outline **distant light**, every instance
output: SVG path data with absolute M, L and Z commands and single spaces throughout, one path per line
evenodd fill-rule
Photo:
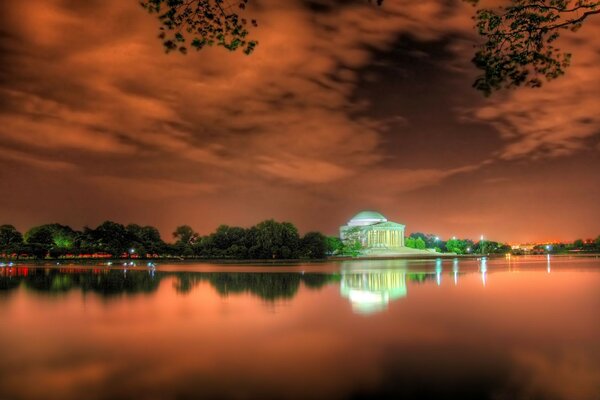
M 471 247 L 468 247 L 467 250 L 467 252 L 470 252 L 471 251 Z
M 456 240 L 456 236 L 453 236 L 452 239 L 455 240 Z
M 483 241 L 484 239 L 484 235 L 481 235 L 480 240 Z
M 135 249 L 132 248 L 128 251 L 132 254 L 135 253 Z
M 549 245 L 544 246 L 547 248 L 545 249 L 549 251 L 553 248 L 551 247 L 553 246 Z
M 435 238 L 435 241 L 439 241 L 440 239 L 437 235 Z

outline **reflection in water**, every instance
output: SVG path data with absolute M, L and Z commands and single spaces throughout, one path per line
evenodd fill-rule
M 0 292 L 7 292 L 22 287 L 27 290 L 52 295 L 58 295 L 74 290 L 79 290 L 84 293 L 95 293 L 107 298 L 123 295 L 150 294 L 157 291 L 162 281 L 167 278 L 175 278 L 173 288 L 180 294 L 189 294 L 200 282 L 208 282 L 221 297 L 245 293 L 249 293 L 267 301 L 274 301 L 293 298 L 297 293 L 301 285 L 316 290 L 328 284 L 339 283 L 341 296 L 350 300 L 354 313 L 367 314 L 386 310 L 390 302 L 405 297 L 407 293 L 407 281 L 418 283 L 435 280 L 437 286 L 441 284 L 442 267 L 441 260 L 437 260 L 434 272 L 409 272 L 404 268 L 382 268 L 386 265 L 358 263 L 342 268 L 341 274 L 335 273 L 325 274 L 321 273 L 213 272 L 176 272 L 160 271 L 153 267 L 146 270 L 126 268 L 121 269 L 101 268 L 88 269 L 80 268 L 39 268 L 17 267 L 0 269 Z M 458 261 L 454 261 L 454 283 L 458 283 Z
M 480 269 L 483 286 L 486 286 L 486 282 L 487 266 L 487 259 L 486 257 L 482 257 L 480 260 Z
M 0 269 L 0 291 L 9 291 L 22 287 L 29 290 L 55 295 L 78 289 L 85 293 L 92 292 L 107 297 L 129 294 L 153 293 L 159 288 L 161 281 L 167 278 L 175 278 L 174 287 L 179 294 L 188 294 L 199 282 L 208 282 L 221 296 L 225 297 L 231 294 L 250 293 L 264 300 L 273 301 L 280 299 L 290 299 L 295 296 L 301 284 L 308 288 L 318 288 L 339 279 L 337 274 L 299 273 L 235 273 L 213 272 L 209 273 L 195 272 L 172 272 L 158 271 L 153 267 L 146 270 L 98 268 L 94 269 L 72 268 L 39 268 L 18 267 Z
M 453 272 L 454 284 L 457 285 L 458 283 L 458 278 L 459 268 L 458 259 L 456 258 L 454 259 L 453 260 Z
M 358 313 L 368 314 L 380 311 L 386 309 L 389 302 L 406 296 L 407 292 L 406 285 L 406 272 L 403 270 L 399 271 L 395 270 L 385 270 L 381 271 L 372 271 L 356 273 L 348 272 L 343 272 L 341 277 L 340 290 L 341 295 L 351 301 L 353 310 Z
M 437 286 L 441 285 L 441 276 L 443 271 L 441 259 L 437 259 L 434 272 L 427 271 L 417 272 L 412 269 L 408 269 L 406 260 L 369 261 L 357 263 L 343 263 L 342 268 L 340 286 L 340 294 L 351 301 L 353 312 L 360 314 L 369 314 L 387 310 L 389 303 L 407 296 L 407 281 L 418 283 L 422 283 L 429 280 L 437 282 Z
M 197 267 L 167 266 L 153 270 L 145 268 L 109 269 L 0 267 L 0 399 L 52 399 L 70 400 L 211 398 L 232 399 L 364 399 L 368 398 L 413 399 L 482 399 L 597 400 L 600 386 L 600 326 L 597 318 L 600 259 L 578 261 L 554 256 L 552 276 L 547 275 L 548 257 L 540 257 L 536 260 L 513 258 L 510 265 L 503 259 L 456 259 L 452 260 L 355 262 L 281 268 L 237 266 L 238 271 L 213 265 Z M 374 318 L 365 318 L 355 313 L 382 311 Z M 494 287 L 481 288 L 488 276 L 493 277 Z M 274 302 L 284 303 L 285 307 L 273 307 Z

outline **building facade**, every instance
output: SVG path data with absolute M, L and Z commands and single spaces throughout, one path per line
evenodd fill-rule
M 365 249 L 375 249 L 379 248 L 386 249 L 392 249 L 404 247 L 404 243 L 405 225 L 399 223 L 388 221 L 382 214 L 372 211 L 362 211 L 357 214 L 345 225 L 340 227 L 340 237 L 342 240 L 351 239 L 357 239 Z

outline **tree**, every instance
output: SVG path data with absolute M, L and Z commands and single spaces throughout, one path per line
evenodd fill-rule
M 9 255 L 14 253 L 18 253 L 23 243 L 23 238 L 21 233 L 12 225 L 0 225 L 0 253 L 4 253 L 5 255 Z
M 446 242 L 446 248 L 448 252 L 459 254 L 465 254 L 467 251 L 468 245 L 467 241 L 454 238 L 452 238 Z
M 426 247 L 425 241 L 420 237 L 419 237 L 415 239 L 415 248 L 418 249 L 425 249 Z
M 23 243 L 23 238 L 21 233 L 12 225 L 0 225 L 0 248 L 4 248 L 9 247 L 15 245 L 19 245 Z
M 582 249 L 584 247 L 584 243 L 582 239 L 578 239 L 573 242 L 573 247 L 576 249 Z
M 328 248 L 328 238 L 319 232 L 307 232 L 302 238 L 300 244 L 300 256 L 313 259 L 320 259 L 325 258 Z
M 176 239 L 176 243 L 180 243 L 192 245 L 198 238 L 199 234 L 194 231 L 190 226 L 186 225 L 182 225 L 177 227 L 173 233 L 173 238 Z
M 51 225 L 40 225 L 42 226 L 37 226 L 30 229 L 26 232 L 24 237 L 26 242 L 29 244 L 35 244 L 44 245 L 50 248 L 53 244 L 53 230 Z
M 472 61 L 483 72 L 472 85 L 487 95 L 498 89 L 518 86 L 541 87 L 543 78 L 550 80 L 562 76 L 570 62 L 571 54 L 562 52 L 553 46 L 563 30 L 577 31 L 590 16 L 600 13 L 600 0 L 511 0 L 507 7 L 485 8 L 477 10 L 475 18 L 477 31 L 483 40 Z M 243 15 L 249 0 L 142 0 L 141 4 L 150 14 L 157 14 L 161 24 L 159 36 L 167 53 L 176 50 L 185 55 L 190 47 L 200 50 L 206 46 L 218 45 L 232 51 L 242 48 L 245 54 L 251 54 L 259 43 L 248 39 L 247 20 Z M 476 5 L 480 0 L 462 0 Z M 256 20 L 251 19 L 251 26 L 258 26 Z M 383 0 L 375 0 L 376 5 L 382 5 Z
M 411 233 L 410 237 L 414 239 L 420 238 L 424 241 L 425 245 L 425 248 L 435 248 L 438 244 L 439 246 L 439 237 L 433 234 L 427 234 L 419 232 L 413 232 L 415 233 Z
M 114 257 L 119 257 L 125 253 L 127 253 L 131 247 L 132 241 L 124 225 L 110 221 L 105 221 L 92 231 L 91 232 L 95 248 L 100 251 L 109 253 Z
M 363 246 L 362 247 L 361 237 L 362 233 L 360 227 L 353 227 L 346 230 L 344 234 L 344 238 L 342 241 L 343 245 L 341 253 L 345 255 L 349 255 L 353 257 L 358 256 Z
M 165 248 L 165 244 L 160 235 L 159 231 L 155 227 L 149 226 L 142 226 L 135 224 L 130 224 L 126 226 L 126 230 L 129 236 L 131 242 L 131 246 L 137 253 L 143 255 L 148 254 L 159 254 L 163 252 Z
M 571 54 L 560 51 L 554 44 L 564 30 L 577 31 L 588 17 L 600 13 L 600 1 L 580 0 L 512 0 L 508 7 L 493 9 L 479 9 L 476 14 L 476 25 L 478 32 L 485 40 L 476 53 L 473 62 L 484 73 L 475 80 L 474 86 L 488 95 L 494 90 L 504 87 L 521 86 L 539 87 L 543 84 L 541 78 L 554 79 L 564 74 L 565 68 L 570 64 Z
M 299 249 L 300 239 L 297 229 L 293 224 L 286 222 L 280 223 L 273 220 L 267 220 L 258 224 L 252 228 L 251 236 L 253 244 L 249 251 L 250 258 L 281 259 L 297 258 Z
M 343 252 L 343 248 L 344 246 L 342 241 L 339 237 L 335 236 L 331 236 L 327 237 L 327 254 L 332 255 L 336 254 L 340 254 Z

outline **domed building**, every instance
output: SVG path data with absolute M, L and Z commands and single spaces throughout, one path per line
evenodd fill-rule
M 396 249 L 404 247 L 404 241 L 405 225 L 390 221 L 380 213 L 373 211 L 362 211 L 357 214 L 345 225 L 340 227 L 340 238 L 343 240 L 353 238 L 359 241 L 364 249 Z

